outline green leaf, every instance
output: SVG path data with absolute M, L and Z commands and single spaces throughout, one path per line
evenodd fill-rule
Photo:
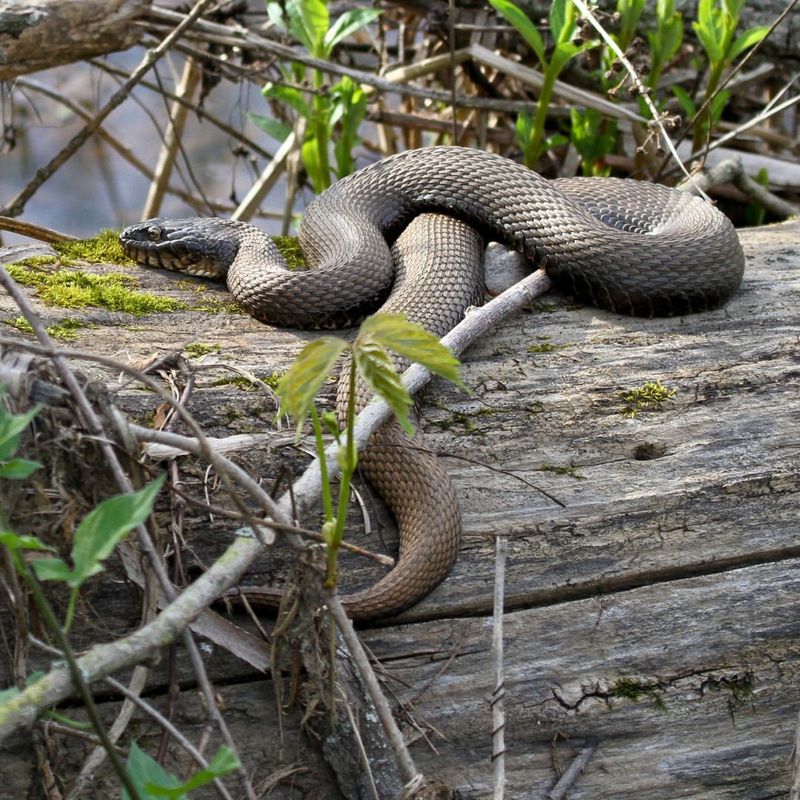
M 267 14 L 270 20 L 275 26 L 284 31 L 287 31 L 287 22 L 281 2 L 266 2 L 266 8 Z
M 742 11 L 745 5 L 746 0 L 723 0 L 724 10 L 733 22 L 738 23 Z
M 290 22 L 290 29 L 293 35 L 301 41 L 314 58 L 325 58 L 324 38 L 329 28 L 330 20 L 327 4 L 324 0 L 296 0 L 287 6 Z
M 262 94 L 266 97 L 273 98 L 287 105 L 297 112 L 301 117 L 308 118 L 312 115 L 302 91 L 297 88 L 268 82 L 262 89 Z
M 41 464 L 37 462 L 20 458 L 16 458 L 7 462 L 0 464 L 0 478 L 15 480 L 27 479 L 31 474 L 41 467 Z
M 569 41 L 558 44 L 551 56 L 550 70 L 554 71 L 557 76 L 569 60 L 581 52 L 585 49 L 585 45 L 576 45 Z
M 295 421 L 298 437 L 319 389 L 331 372 L 335 362 L 348 345 L 343 339 L 330 336 L 325 336 L 308 343 L 301 351 L 289 369 L 279 380 L 276 391 L 280 401 L 280 415 L 287 414 Z
M 413 401 L 408 391 L 402 383 L 389 355 L 382 345 L 371 337 L 363 335 L 363 328 L 369 321 L 368 319 L 362 326 L 353 348 L 354 362 L 360 376 L 375 393 L 388 404 L 401 426 L 409 435 L 413 435 L 413 428 L 408 415 Z
M 562 133 L 556 133 L 547 137 L 544 142 L 546 148 L 560 147 L 569 143 L 570 139 Z
M 43 543 L 36 536 L 22 536 L 9 531 L 4 531 L 0 533 L 0 543 L 13 552 L 24 550 L 49 551 L 54 551 L 54 548 Z
M 697 24 L 698 24 L 706 28 L 713 33 L 714 29 L 715 0 L 699 0 L 697 11 Z
M 733 61 L 742 53 L 762 40 L 769 30 L 768 26 L 752 27 L 737 37 L 730 50 L 728 56 L 729 61 Z
M 715 27 L 704 25 L 695 21 L 692 26 L 701 42 L 710 62 L 714 63 L 721 61 L 724 55 L 721 39 L 717 39 Z
M 73 570 L 64 572 L 59 563 L 60 559 L 49 559 L 33 563 L 37 574 L 42 580 L 64 580 L 73 589 L 80 587 L 87 578 L 103 570 L 101 562 L 109 556 L 117 544 L 137 525 L 143 522 L 151 512 L 155 498 L 162 486 L 166 476 L 162 475 L 139 491 L 106 499 L 85 516 L 74 535 L 71 555 Z
M 286 140 L 293 130 L 291 126 L 279 120 L 248 112 L 247 116 L 252 122 L 269 136 L 277 141 L 282 142 Z
M 571 0 L 554 0 L 551 4 L 549 15 L 549 20 L 551 35 L 555 43 L 562 41 L 561 34 L 566 22 L 566 8 L 567 4 L 571 5 Z
M 351 451 L 347 444 L 343 444 L 336 450 L 336 460 L 342 474 L 352 474 L 357 466 L 358 456 L 357 451 Z
M 146 787 L 153 797 L 165 797 L 171 800 L 179 800 L 189 792 L 211 783 L 215 779 L 237 769 L 242 766 L 229 747 L 222 745 L 207 767 L 193 774 L 189 780 L 174 787 L 150 784 Z
M 497 12 L 501 14 L 517 31 L 525 40 L 534 52 L 545 70 L 547 65 L 545 47 L 542 37 L 535 25 L 525 13 L 509 0 L 490 0 L 491 4 Z
M 673 93 L 678 100 L 685 113 L 688 117 L 692 117 L 696 112 L 696 104 L 689 94 L 681 87 L 677 85 L 672 87 Z
M 711 101 L 709 108 L 711 119 L 712 127 L 717 124 L 721 116 L 725 106 L 730 98 L 731 94 L 728 90 L 718 91 Z
M 336 527 L 336 522 L 335 518 L 323 523 L 321 533 L 326 544 L 330 544 L 333 540 Z
M 366 112 L 366 96 L 361 86 L 348 77 L 344 77 L 331 90 L 331 95 L 334 101 L 333 112 L 330 119 L 331 125 L 340 124 L 339 135 L 334 145 L 337 177 L 341 179 L 355 170 L 355 161 L 353 157 L 353 151 L 359 141 L 358 131 Z
M 41 558 L 30 561 L 36 575 L 39 580 L 46 581 L 58 581 L 68 583 L 73 578 L 73 573 L 69 566 L 60 558 Z
M 550 8 L 549 20 L 552 38 L 557 45 L 569 41 L 574 37 L 576 25 L 576 8 L 572 0 L 554 0 Z
M 337 415 L 334 411 L 329 410 L 324 412 L 320 415 L 322 426 L 328 434 L 338 441 L 341 432 Z
M 635 34 L 644 5 L 644 0 L 618 0 L 617 5 L 617 10 L 620 15 L 619 32 L 616 38 L 622 49 L 627 51 Z
M 301 158 L 309 178 L 316 193 L 321 193 L 329 184 L 329 178 L 325 173 L 319 150 L 318 140 L 316 136 L 309 135 L 306 139 L 301 147 Z
M 674 57 L 680 47 L 683 37 L 683 26 L 680 14 L 676 13 L 671 19 L 665 22 L 661 30 L 661 37 L 659 51 L 659 59 L 662 64 Z
M 674 13 L 674 0 L 657 0 L 657 6 L 656 8 L 657 18 L 660 23 L 671 19 Z
M 38 405 L 21 414 L 13 414 L 0 407 L 0 460 L 6 460 L 15 453 L 19 445 L 20 434 L 30 423 L 40 410 Z
M 126 765 L 129 774 L 142 800 L 150 800 L 161 795 L 154 793 L 161 788 L 174 789 L 180 786 L 180 782 L 178 778 L 166 772 L 157 761 L 140 749 L 134 741 L 130 747 L 128 759 Z M 130 800 L 130 795 L 123 786 L 122 791 L 122 800 Z M 181 792 L 174 800 L 181 800 L 186 794 Z
M 419 325 L 408 321 L 403 314 L 375 314 L 363 322 L 354 347 L 358 348 L 360 340 L 370 340 L 394 351 L 414 362 L 419 363 L 431 371 L 462 387 L 459 371 L 460 363 L 450 350 L 439 342 L 438 338 Z
M 337 19 L 324 36 L 323 43 L 328 57 L 336 45 L 359 29 L 374 21 L 381 13 L 381 9 L 367 8 L 353 8 L 344 13 Z
M 527 112 L 519 112 L 515 124 L 515 130 L 517 141 L 523 149 L 530 140 L 533 129 L 533 116 Z

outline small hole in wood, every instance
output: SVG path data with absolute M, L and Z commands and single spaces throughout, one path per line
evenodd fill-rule
M 663 443 L 655 442 L 649 442 L 635 446 L 633 454 L 633 458 L 638 461 L 644 461 L 657 459 L 665 455 L 667 451 L 666 447 Z

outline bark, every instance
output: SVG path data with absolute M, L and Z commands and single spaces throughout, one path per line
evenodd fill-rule
M 22 0 L 0 0 L 0 80 L 11 80 L 17 76 L 113 52 L 127 49 L 137 41 L 140 31 L 131 23 L 142 11 L 142 3 L 131 0 Z

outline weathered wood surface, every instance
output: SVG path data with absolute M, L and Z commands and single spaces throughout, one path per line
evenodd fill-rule
M 459 560 L 450 578 L 424 601 L 389 624 L 363 632 L 415 742 L 412 752 L 422 770 L 452 784 L 461 798 L 491 797 L 490 655 L 494 536 L 509 537 L 505 627 L 509 798 L 543 798 L 576 752 L 593 741 L 598 747 L 569 798 L 786 798 L 791 781 L 790 757 L 800 696 L 800 541 L 797 534 L 800 444 L 797 391 L 800 373 L 800 223 L 741 232 L 749 266 L 742 289 L 724 310 L 677 319 L 634 320 L 583 307 L 555 295 L 505 323 L 465 354 L 465 377 L 471 396 L 437 382 L 427 393 L 423 423 L 431 446 L 444 453 L 463 505 L 464 537 Z M 243 316 L 195 311 L 133 320 L 98 311 L 89 315 L 98 326 L 75 344 L 133 361 L 192 342 L 221 345 L 217 359 L 261 375 L 283 370 L 308 335 L 266 329 Z M 275 716 L 271 683 L 217 648 L 208 654 L 209 670 L 224 700 L 235 737 L 261 777 L 276 768 Z M 214 434 L 262 430 L 275 412 L 269 397 L 212 385 L 221 373 L 200 372 L 192 409 Z M 97 583 L 90 599 L 104 636 L 136 626 L 136 592 Z M 678 392 L 662 409 L 626 418 L 619 393 L 655 379 Z M 297 780 L 307 788 L 327 779 L 313 749 L 292 734 L 284 749 L 285 764 L 299 759 L 313 770 Z M 201 294 L 159 273 L 143 271 L 142 285 L 191 300 L 226 296 L 211 287 Z M 5 786 L 14 774 L 20 787 L 36 773 L 29 750 L 19 741 L 0 769 Z M 208 554 L 224 527 L 191 515 L 186 525 L 192 547 Z M 119 401 L 142 414 L 157 404 L 151 395 L 125 389 Z M 261 561 L 252 581 L 274 580 L 286 563 L 272 554 Z M 201 733 L 203 723 L 187 695 L 181 720 L 188 735 Z M 374 580 L 375 568 L 347 558 L 353 584 Z M 296 467 L 303 456 L 284 450 L 277 459 Z M 153 695 L 163 690 L 165 671 L 153 672 Z M 241 459 L 259 471 L 261 455 L 249 451 Z M 64 763 L 76 762 L 81 748 L 71 742 Z M 158 745 L 153 727 L 146 726 L 144 744 Z M 45 309 L 49 321 L 66 316 L 61 310 Z M 0 297 L 3 318 L 17 313 Z M 203 475 L 187 474 L 187 486 L 198 485 Z M 531 483 L 559 500 L 563 508 L 531 487 Z M 379 548 L 380 530 L 366 540 Z
M 127 0 L 0 0 L 0 80 L 10 80 L 20 75 L 125 49 L 133 45 L 140 36 L 140 31 L 130 23 L 141 14 L 143 6 L 149 4 Z

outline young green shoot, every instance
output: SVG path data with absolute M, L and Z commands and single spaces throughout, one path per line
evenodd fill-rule
M 516 126 L 517 139 L 523 150 L 524 162 L 529 168 L 535 168 L 540 158 L 548 147 L 566 140 L 563 136 L 556 136 L 546 140 L 544 135 L 547 116 L 557 78 L 568 62 L 588 47 L 587 43 L 576 44 L 572 41 L 576 30 L 577 12 L 571 0 L 556 0 L 551 4 L 549 16 L 550 30 L 554 43 L 554 48 L 548 57 L 543 39 L 536 26 L 524 11 L 509 0 L 490 0 L 491 5 L 517 30 L 535 54 L 540 64 L 543 78 L 534 116 L 522 113 L 518 116 Z
M 294 110 L 298 116 L 306 119 L 307 125 L 301 148 L 301 158 L 314 189 L 318 194 L 330 186 L 332 174 L 329 149 L 335 126 L 339 125 L 339 137 L 335 146 L 336 170 L 337 177 L 343 177 L 354 169 L 352 150 L 358 142 L 357 131 L 366 111 L 366 98 L 361 88 L 349 78 L 344 78 L 326 92 L 324 72 L 316 69 L 310 70 L 312 94 L 310 103 L 306 101 L 301 85 L 306 78 L 305 68 L 295 63 L 281 68 L 287 85 L 268 83 L 263 90 L 264 95 L 281 101 Z M 276 27 L 288 33 L 304 46 L 310 56 L 321 60 L 329 60 L 336 45 L 377 18 L 381 12 L 372 8 L 352 8 L 331 22 L 326 0 L 288 0 L 284 3 L 267 2 L 267 11 L 270 19 Z M 264 116 L 251 115 L 251 119 L 271 136 L 281 140 L 290 134 L 291 126 Z
M 433 372 L 461 386 L 458 360 L 436 337 L 399 314 L 377 314 L 364 321 L 352 344 L 333 336 L 324 336 L 306 345 L 279 382 L 276 391 L 281 403 L 279 415 L 287 415 L 294 421 L 298 438 L 307 419 L 311 421 L 321 470 L 324 517 L 322 532 L 327 548 L 326 586 L 330 588 L 336 585 L 338 552 L 344 533 L 351 483 L 358 461 L 354 432 L 357 407 L 357 387 L 359 378 L 381 399 L 388 404 L 401 427 L 410 435 L 415 431 L 410 416 L 412 401 L 393 363 L 390 351 L 422 365 Z M 330 426 L 329 418 L 320 417 L 314 402 L 317 393 L 343 353 L 352 360 L 348 369 L 347 406 L 342 412 L 344 435 L 336 438 L 339 443 L 336 457 L 340 475 L 338 499 L 334 502 L 323 437 L 323 425 Z

